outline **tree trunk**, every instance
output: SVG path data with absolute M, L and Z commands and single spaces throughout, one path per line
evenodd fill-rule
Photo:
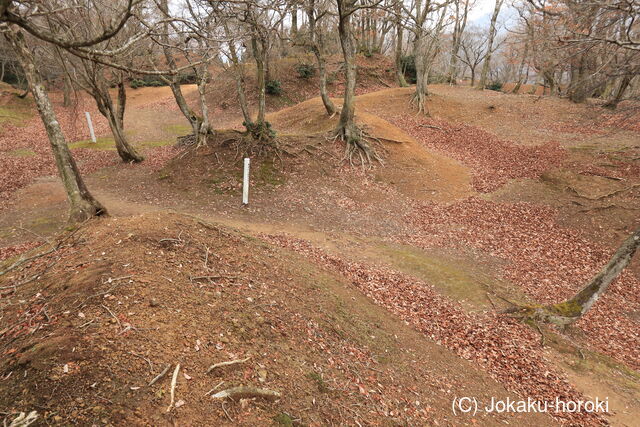
M 530 43 L 526 42 L 524 48 L 522 59 L 519 66 L 518 73 L 518 79 L 511 93 L 516 94 L 518 93 L 521 87 L 523 78 L 523 72 L 528 53 L 529 44 Z
M 626 90 L 629 86 L 632 80 L 632 76 L 627 74 L 623 76 L 617 89 L 615 94 L 612 99 L 611 99 L 606 103 L 604 105 L 605 108 L 616 109 L 619 103 L 622 99 Z
M 345 6 L 345 0 L 337 0 L 338 5 L 339 21 L 338 28 L 345 66 L 345 76 L 346 78 L 343 105 L 337 130 L 337 133 L 341 134 L 347 143 L 359 140 L 358 134 L 354 119 L 355 111 L 356 62 L 355 64 L 356 48 L 351 26 L 351 14 L 344 10 Z
M 53 106 L 46 92 L 42 78 L 38 71 L 32 54 L 21 31 L 11 25 L 5 36 L 13 48 L 24 72 L 30 89 L 32 93 L 49 139 L 58 170 L 70 204 L 70 221 L 83 221 L 94 216 L 106 215 L 107 211 L 90 193 L 84 183 L 64 137 L 62 130 L 55 114 Z
M 229 30 L 227 25 L 224 24 L 225 33 L 227 38 L 231 40 L 228 45 L 232 63 L 234 69 L 234 73 L 239 104 L 243 115 L 244 120 L 243 125 L 248 128 L 252 125 L 252 121 L 245 94 L 244 83 L 244 73 L 239 61 L 235 45 L 235 41 L 231 39 Z
M 502 4 L 503 0 L 496 0 L 494 9 L 491 20 L 487 45 L 487 52 L 481 73 L 479 84 L 479 89 L 484 89 L 487 84 L 487 79 L 489 74 L 491 57 L 492 57 L 493 45 L 496 33 L 496 23 Z
M 91 94 L 95 101 L 101 114 L 107 119 L 114 138 L 116 148 L 119 156 L 125 162 L 140 162 L 144 159 L 128 141 L 124 132 L 124 115 L 126 99 L 126 92 L 122 83 L 119 87 L 118 94 L 118 106 L 117 110 L 115 109 L 107 85 L 102 81 L 93 81 Z M 96 79 L 101 79 L 103 75 L 98 75 Z
M 425 110 L 425 105 L 426 97 L 428 93 L 427 84 L 425 80 L 425 58 L 426 54 L 425 49 L 425 42 L 421 30 L 416 36 L 414 43 L 414 56 L 416 75 L 416 90 L 413 97 L 412 102 L 416 104 L 419 113 L 423 113 Z
M 317 27 L 317 20 L 315 14 L 315 0 L 309 0 L 309 7 L 307 8 L 307 12 L 309 24 L 309 31 L 311 39 L 311 48 L 316 58 L 318 64 L 319 78 L 320 93 L 325 109 L 330 116 L 333 116 L 337 111 L 335 106 L 328 95 L 327 90 L 327 78 L 326 61 L 324 54 L 323 38 Z
M 208 106 L 206 100 L 206 87 L 209 76 L 206 64 L 202 68 L 201 73 L 201 77 L 198 83 L 198 90 L 200 107 L 202 112 L 202 120 L 199 125 L 198 132 L 196 135 L 196 142 L 197 146 L 201 146 L 206 145 L 209 134 L 212 134 L 212 130 L 210 126 L 208 115 Z
M 181 90 L 181 86 L 178 82 L 178 76 L 175 75 L 170 78 L 164 79 L 169 85 L 179 108 L 182 113 L 191 125 L 193 134 L 197 139 L 200 132 L 201 125 L 204 120 L 193 111 L 189 106 Z M 169 23 L 165 21 L 161 38 L 163 46 L 163 51 L 167 64 L 170 69 L 175 69 L 177 68 L 175 59 L 171 51 L 169 36 Z M 161 10 L 167 19 L 169 18 L 168 0 L 161 0 L 158 5 Z
M 297 21 L 298 14 L 297 5 L 293 5 L 291 13 L 291 35 L 294 40 L 297 35 L 298 31 L 298 19 Z
M 408 85 L 405 78 L 402 63 L 402 58 L 403 36 L 404 30 L 401 21 L 400 13 L 401 11 L 400 3 L 396 3 L 395 9 L 396 17 L 396 36 L 395 57 L 395 61 L 396 75 L 399 87 L 407 87 Z
M 73 85 L 71 79 L 69 75 L 65 70 L 64 74 L 63 95 L 63 105 L 64 107 L 68 107 L 72 105 L 72 101 Z
M 606 266 L 586 285 L 572 298 L 564 302 L 558 304 L 547 306 L 539 310 L 537 314 L 544 320 L 558 325 L 565 326 L 576 321 L 587 313 L 595 303 L 605 292 L 612 281 L 615 280 L 624 269 L 629 264 L 640 244 L 640 229 L 638 229 L 624 241 Z
M 258 89 L 258 112 L 256 122 L 259 125 L 263 125 L 265 121 L 266 107 L 266 97 L 264 57 L 266 53 L 266 49 L 264 49 L 264 44 L 261 39 L 260 46 L 256 37 L 252 37 L 251 41 L 254 58 L 256 62 L 257 81 Z

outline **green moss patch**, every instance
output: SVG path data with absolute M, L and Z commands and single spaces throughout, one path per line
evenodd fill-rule
M 114 139 L 111 137 L 99 137 L 95 143 L 90 140 L 84 140 L 80 141 L 72 142 L 68 144 L 71 149 L 77 149 L 81 148 L 85 149 L 106 150 L 116 150 Z
M 37 153 L 31 150 L 27 149 L 15 149 L 17 150 L 13 150 L 6 153 L 10 156 L 17 157 L 28 157 L 35 156 L 38 154 Z
M 165 125 L 163 128 L 164 131 L 170 134 L 177 136 L 184 135 L 192 133 L 192 129 L 191 126 L 182 124 L 171 124 L 169 125 Z
M 19 108 L 10 108 L 6 107 L 0 107 L 0 124 L 4 123 L 8 123 L 17 126 L 25 126 L 27 121 L 32 117 L 32 113 L 30 111 Z

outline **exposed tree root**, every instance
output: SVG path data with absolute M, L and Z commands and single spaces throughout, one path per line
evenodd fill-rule
M 335 130 L 332 138 L 334 141 L 339 138 L 345 141 L 345 151 L 343 160 L 348 162 L 353 167 L 358 166 L 367 167 L 371 167 L 374 160 L 384 166 L 384 161 L 373 146 L 372 142 L 376 144 L 381 148 L 384 149 L 380 140 L 368 134 L 364 128 L 352 124 L 345 126 L 340 126 Z
M 426 98 L 428 94 L 421 93 L 417 90 L 413 95 L 410 101 L 410 105 L 416 107 L 418 111 L 418 114 L 423 114 L 426 116 L 430 116 L 430 112 L 428 110 L 426 106 Z

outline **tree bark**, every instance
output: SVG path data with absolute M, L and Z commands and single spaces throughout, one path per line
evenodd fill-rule
M 339 20 L 338 28 L 345 66 L 345 76 L 346 78 L 343 105 L 338 126 L 336 132 L 342 135 L 345 142 L 350 143 L 360 140 L 358 134 L 354 119 L 355 113 L 356 66 L 355 59 L 356 51 L 355 42 L 351 26 L 351 11 L 347 10 L 348 6 L 349 0 L 337 0 Z
M 479 89 L 484 89 L 487 84 L 487 80 L 490 69 L 490 63 L 493 51 L 493 45 L 496 33 L 496 23 L 503 1 L 504 0 L 496 0 L 494 9 L 491 20 L 487 45 L 487 52 L 481 73 L 479 84 Z
M 238 58 L 234 40 L 231 39 L 228 26 L 224 24 L 225 33 L 228 39 L 231 40 L 228 45 L 233 66 L 237 92 L 239 104 L 243 115 L 244 120 L 243 125 L 248 128 L 252 123 L 251 115 L 250 115 L 245 94 L 244 77 L 244 72 Z
M 525 63 L 527 58 L 529 45 L 529 42 L 525 42 L 524 50 L 521 62 L 520 61 L 518 72 L 518 79 L 511 93 L 516 94 L 518 93 L 521 87 L 523 78 L 523 72 Z
M 414 42 L 414 56 L 416 75 L 416 90 L 413 97 L 413 102 L 417 105 L 419 114 L 425 112 L 425 105 L 426 97 L 428 94 L 427 83 L 425 80 L 425 62 L 426 50 L 424 37 L 421 30 L 419 31 Z
M 63 107 L 67 107 L 71 106 L 72 102 L 73 85 L 70 77 L 66 71 L 66 69 L 64 73 L 63 92 Z
M 618 105 L 621 101 L 623 97 L 625 92 L 629 86 L 633 77 L 633 76 L 627 74 L 623 76 L 612 99 L 611 99 L 603 105 L 605 108 L 616 109 Z
M 401 18 L 401 7 L 399 2 L 395 5 L 396 21 L 396 36 L 395 57 L 395 61 L 396 75 L 399 87 L 407 87 L 408 85 L 405 78 L 402 63 L 402 57 L 403 37 L 404 29 L 402 25 Z
M 266 92 L 265 71 L 264 56 L 266 53 L 266 47 L 261 37 L 260 43 L 254 35 L 251 40 L 254 58 L 256 62 L 256 67 L 258 91 L 258 112 L 256 122 L 259 125 L 263 125 L 265 121 L 266 109 Z
M 291 32 L 292 38 L 296 38 L 298 31 L 298 19 L 297 21 L 298 14 L 297 5 L 294 4 L 292 7 L 291 16 Z
M 625 240 L 604 268 L 572 298 L 561 303 L 544 307 L 537 312 L 545 321 L 564 326 L 574 322 L 586 314 L 597 301 L 606 291 L 610 285 L 628 265 L 640 245 L 640 229 L 638 229 Z
M 108 121 L 114 140 L 117 152 L 121 159 L 125 162 L 140 162 L 144 160 L 143 156 L 139 154 L 129 142 L 124 131 L 124 115 L 126 103 L 126 91 L 122 78 L 118 85 L 118 104 L 117 109 L 114 105 L 108 88 L 101 72 L 95 71 L 99 73 L 95 76 L 86 76 L 87 82 L 91 89 L 90 93 L 96 102 L 99 111 Z
M 199 136 L 205 131 L 210 132 L 210 127 L 201 130 L 201 126 L 205 119 L 197 114 L 194 110 L 190 108 L 182 92 L 177 74 L 169 78 L 165 78 L 173 94 L 179 109 L 191 125 L 193 134 L 199 143 Z M 175 58 L 171 51 L 169 36 L 169 22 L 165 22 L 161 38 L 163 46 L 163 52 L 169 68 L 173 69 L 177 68 Z M 168 4 L 168 0 L 161 0 L 158 4 L 161 11 L 165 16 L 166 19 L 170 18 Z
M 5 35 L 15 52 L 23 70 L 48 136 L 58 171 L 65 189 L 70 206 L 69 221 L 83 221 L 94 216 L 106 215 L 107 211 L 89 192 L 80 174 L 76 164 L 68 147 L 60 125 L 55 114 L 53 106 L 46 92 L 44 84 L 35 64 L 34 57 L 27 44 L 23 32 L 11 25 Z
M 338 111 L 330 98 L 327 91 L 327 77 L 326 60 L 324 54 L 324 41 L 322 36 L 317 27 L 317 19 L 315 13 L 315 0 L 309 0 L 309 6 L 307 10 L 309 30 L 311 41 L 311 48 L 317 60 L 319 76 L 319 86 L 321 98 L 326 111 L 331 117 Z

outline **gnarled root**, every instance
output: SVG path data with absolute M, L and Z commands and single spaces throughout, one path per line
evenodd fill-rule
M 410 105 L 417 107 L 418 114 L 423 114 L 426 116 L 431 116 L 426 106 L 426 94 L 419 91 L 416 91 L 411 98 Z
M 376 142 L 381 144 L 378 139 L 369 135 L 364 129 L 352 124 L 353 125 L 339 126 L 334 132 L 334 139 L 341 138 L 345 143 L 345 153 L 344 160 L 349 162 L 350 166 L 355 166 L 359 165 L 363 167 L 371 165 L 374 160 L 384 165 L 384 161 L 370 142 Z

